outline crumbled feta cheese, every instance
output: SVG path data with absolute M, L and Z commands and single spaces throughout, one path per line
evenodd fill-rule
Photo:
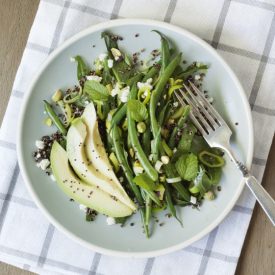
M 41 156 L 40 152 L 39 154 L 38 152 L 36 155 L 36 158 L 40 158 Z
M 166 99 L 167 97 L 167 95 L 165 93 L 163 96 L 163 99 Z
M 39 165 L 42 170 L 46 170 L 46 168 L 50 165 L 50 161 L 48 159 L 44 159 L 40 161 Z
M 40 140 L 36 140 L 35 143 L 35 144 L 37 148 L 42 150 L 43 148 L 44 150 L 44 142 Z
M 178 103 L 177 101 L 173 103 L 174 108 L 175 107 L 178 107 L 179 103 L 179 101 Z
M 124 103 L 128 101 L 128 97 L 130 92 L 130 88 L 131 87 L 127 86 L 121 90 L 120 98 L 121 102 L 125 102 Z
M 163 164 L 163 162 L 162 162 L 158 160 L 157 160 L 155 164 L 155 169 L 158 170 L 156 171 L 160 173 L 161 172 L 161 168 Z
M 115 219 L 112 217 L 107 217 L 106 221 L 108 225 L 112 225 L 116 224 Z
M 99 82 L 101 82 L 102 79 L 103 78 L 96 75 L 89 75 L 85 77 L 88 79 L 86 80 L 93 80 Z
M 47 112 L 45 111 L 42 112 L 45 114 L 47 114 Z
M 199 74 L 198 74 L 197 75 L 196 74 L 194 78 L 196 79 L 194 80 L 199 80 L 201 78 Z
M 51 174 L 50 177 L 53 182 L 57 181 L 56 180 L 53 174 Z
M 190 201 L 192 204 L 196 204 L 197 202 L 197 198 L 193 196 L 190 196 Z
M 87 207 L 85 205 L 81 204 L 79 204 L 79 208 L 80 210 L 85 212 L 87 209 Z
M 147 79 L 146 83 L 151 84 L 153 80 L 154 79 L 151 78 Z
M 148 158 L 149 158 L 149 161 L 152 161 L 153 159 L 153 154 L 150 154 Z
M 147 89 L 152 90 L 153 86 L 149 83 L 145 82 L 146 83 L 140 82 L 138 82 L 137 85 L 138 89 Z
M 122 183 L 124 180 L 124 178 L 123 177 L 119 177 L 119 181 Z
M 107 64 L 108 64 L 108 68 L 112 68 L 113 66 L 113 62 L 115 62 L 111 59 L 108 59 Z
M 157 106 L 160 106 L 160 102 L 159 103 L 158 101 Z
M 70 61 L 73 62 L 75 62 L 75 58 L 74 57 L 70 57 Z
M 168 164 L 170 160 L 169 157 L 170 156 L 161 156 L 161 162 L 164 164 Z
M 111 90 L 111 96 L 113 97 L 117 95 L 120 91 L 120 87 L 119 83 L 116 83 L 115 87 Z
M 174 148 L 173 151 L 173 153 L 176 153 L 177 152 L 177 148 Z
M 135 175 L 139 175 L 139 174 L 143 173 L 144 170 L 143 167 L 139 166 L 135 166 L 134 165 L 133 170 L 135 174 Z
M 106 53 L 101 53 L 98 57 L 98 58 L 100 61 L 104 61 L 106 59 L 107 55 Z

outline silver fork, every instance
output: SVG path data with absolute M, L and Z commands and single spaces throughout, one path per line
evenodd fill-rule
M 245 182 L 273 224 L 275 227 L 275 203 L 271 196 L 267 192 L 260 184 L 254 176 L 252 176 L 246 166 L 241 162 L 236 159 L 230 147 L 230 138 L 232 134 L 232 131 L 220 115 L 208 101 L 199 89 L 191 82 L 189 82 L 191 89 L 184 84 L 185 92 L 181 88 L 175 92 L 176 97 L 183 106 L 187 104 L 191 106 L 190 118 L 210 146 L 219 148 L 226 152 L 241 172 L 244 178 Z

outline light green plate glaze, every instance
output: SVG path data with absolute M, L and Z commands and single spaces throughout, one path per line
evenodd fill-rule
M 54 225 L 73 239 L 92 249 L 105 254 L 120 256 L 150 257 L 167 253 L 180 249 L 203 237 L 217 226 L 229 212 L 236 202 L 243 188 L 244 184 L 238 171 L 228 159 L 221 182 L 222 190 L 215 201 L 203 203 L 200 211 L 189 208 L 184 208 L 179 212 L 184 225 L 183 229 L 176 220 L 162 216 L 158 219 L 162 222 L 166 222 L 164 226 L 154 225 L 153 236 L 148 240 L 142 232 L 138 213 L 132 220 L 136 225 L 123 228 L 119 226 L 107 226 L 105 217 L 99 217 L 93 224 L 85 221 L 84 213 L 80 211 L 77 204 L 70 201 L 50 179 L 41 170 L 36 167 L 31 155 L 36 140 L 55 130 L 43 125 L 43 99 L 48 99 L 57 88 L 65 89 L 77 83 L 76 74 L 76 64 L 70 62 L 70 57 L 80 55 L 91 63 L 99 54 L 105 51 L 105 46 L 101 36 L 101 31 L 108 30 L 124 37 L 120 45 L 130 53 L 146 48 L 145 54 L 149 54 L 151 50 L 160 47 L 160 40 L 158 35 L 150 31 L 153 29 L 157 29 L 169 37 L 179 51 L 183 52 L 184 59 L 190 62 L 195 60 L 204 62 L 211 65 L 205 81 L 205 87 L 215 99 L 215 106 L 232 128 L 234 132 L 232 143 L 238 148 L 237 153 L 244 162 L 249 166 L 251 165 L 253 146 L 253 133 L 250 109 L 242 87 L 232 71 L 220 56 L 206 43 L 192 34 L 180 28 L 161 22 L 145 20 L 114 20 L 91 27 L 81 32 L 65 42 L 64 44 L 51 54 L 38 73 L 25 97 L 20 120 L 20 127 L 18 137 L 18 153 L 20 168 L 27 186 L 35 202 Z M 139 33 L 139 37 L 135 38 L 135 33 Z M 95 44 L 95 49 L 91 46 Z M 239 125 L 235 126 L 236 121 Z

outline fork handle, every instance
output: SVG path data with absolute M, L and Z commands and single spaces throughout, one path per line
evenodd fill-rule
M 246 166 L 235 158 L 233 152 L 229 149 L 230 147 L 229 142 L 225 142 L 225 144 L 219 148 L 221 148 L 227 152 L 232 160 L 236 165 L 241 172 L 244 178 L 246 184 L 257 200 L 268 217 L 272 223 L 273 226 L 275 226 L 275 202 L 273 199 L 262 186 L 256 178 L 250 174 L 250 173 Z
M 253 194 L 254 195 L 264 211 L 274 226 L 275 226 L 275 203 L 271 196 L 267 193 L 267 192 L 260 184 L 257 179 L 253 176 L 250 175 L 245 177 L 245 181 L 247 185 Z

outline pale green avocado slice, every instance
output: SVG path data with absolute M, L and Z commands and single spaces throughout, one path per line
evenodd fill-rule
M 85 141 L 85 145 L 86 145 L 85 149 L 88 159 L 92 161 L 95 168 L 100 169 L 102 174 L 104 174 L 107 178 L 111 178 L 117 184 L 118 188 L 123 189 L 114 172 L 109 160 L 99 133 L 98 126 L 97 116 L 95 108 L 93 103 L 91 103 L 86 106 L 82 116 L 82 120 L 83 120 L 87 127 L 87 137 Z M 100 156 L 100 158 L 97 157 Z
M 79 119 L 74 120 L 69 129 L 67 135 L 67 154 L 71 165 L 78 176 L 85 182 L 92 185 L 101 187 L 100 188 L 104 191 L 115 197 L 134 211 L 136 210 L 136 206 L 133 202 L 128 196 L 123 188 L 119 188 L 117 184 L 113 178 L 109 178 L 101 173 L 102 169 L 100 168 L 95 168 L 94 164 L 101 156 L 97 156 L 94 162 L 87 158 L 85 151 L 85 142 L 87 135 L 87 128 L 85 124 L 80 117 Z
M 115 174 L 112 165 L 111 165 L 99 132 L 98 128 L 98 124 L 96 111 L 93 103 L 91 103 L 86 106 L 82 116 L 82 121 L 86 124 L 87 128 L 87 136 L 85 142 L 85 151 L 88 159 L 92 161 L 95 168 L 100 170 L 102 174 L 109 178 L 113 179 L 113 181 L 122 192 L 125 193 L 124 189 Z M 100 156 L 100 158 L 97 157 Z
M 64 192 L 68 196 L 78 202 L 103 214 L 107 215 L 111 217 L 123 217 L 131 215 L 133 211 L 128 207 L 120 201 L 116 199 L 109 194 L 103 191 L 95 186 L 89 185 L 85 183 L 78 179 L 70 167 L 69 162 L 66 151 L 62 147 L 56 140 L 53 144 L 50 157 L 52 172 L 59 186 Z

